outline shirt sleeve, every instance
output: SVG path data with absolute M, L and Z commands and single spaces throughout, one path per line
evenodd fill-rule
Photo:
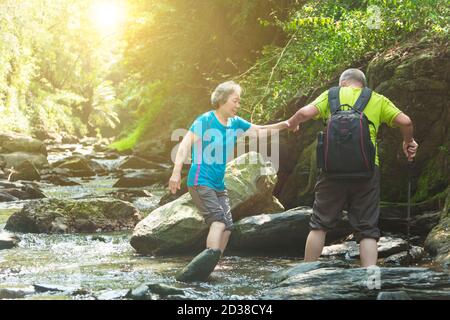
M 204 116 L 199 116 L 192 124 L 188 131 L 190 131 L 196 135 L 197 137 L 202 138 L 203 134 L 203 133 L 206 129 L 205 124 L 205 120 Z
M 329 109 L 328 104 L 328 89 L 321 94 L 312 102 L 308 105 L 313 105 L 319 110 L 319 114 L 312 118 L 315 120 L 328 118 Z
M 244 132 L 250 129 L 251 125 L 251 123 L 244 119 L 239 117 L 236 117 L 236 129 L 240 129 L 244 131 Z
M 393 121 L 397 115 L 401 113 L 402 111 L 397 108 L 389 99 L 383 96 L 382 99 L 381 109 L 380 122 L 383 123 L 387 124 L 390 128 L 394 126 Z

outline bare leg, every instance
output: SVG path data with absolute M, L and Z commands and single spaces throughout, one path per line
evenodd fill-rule
M 220 248 L 223 254 L 226 248 L 229 238 L 231 234 L 231 231 L 227 230 L 225 230 L 222 234 L 221 244 Z
M 225 224 L 221 222 L 216 221 L 211 224 L 208 235 L 206 245 L 207 248 L 216 249 L 221 249 L 223 232 L 225 231 Z
M 307 262 L 316 261 L 320 256 L 322 252 L 324 246 L 326 234 L 326 231 L 322 230 L 312 230 L 309 234 L 306 243 L 305 250 L 305 254 L 304 261 Z
M 360 252 L 361 266 L 364 267 L 372 266 L 377 264 L 378 250 L 378 248 L 376 240 L 371 238 L 366 238 L 360 241 Z

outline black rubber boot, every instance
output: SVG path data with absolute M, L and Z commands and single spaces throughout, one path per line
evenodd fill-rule
M 199 254 L 185 267 L 181 271 L 177 276 L 176 280 L 185 282 L 200 281 L 205 281 L 213 271 L 220 259 L 221 255 L 221 249 L 206 249 Z

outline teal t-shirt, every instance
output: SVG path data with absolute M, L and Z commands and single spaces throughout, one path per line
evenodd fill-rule
M 209 187 L 222 192 L 225 188 L 224 180 L 226 165 L 227 162 L 232 159 L 237 138 L 251 127 L 251 123 L 237 116 L 228 119 L 227 126 L 224 126 L 217 118 L 213 110 L 203 114 L 196 119 L 189 130 L 199 138 L 192 147 L 192 164 L 188 174 L 187 185 L 192 186 L 200 185 Z

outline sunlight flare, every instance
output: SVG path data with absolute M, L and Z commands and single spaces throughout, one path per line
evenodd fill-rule
M 124 4 L 120 1 L 109 0 L 109 1 L 104 0 L 102 1 L 97 1 L 93 3 L 90 10 L 91 18 L 95 26 L 102 32 L 111 32 L 117 30 L 118 28 L 123 22 L 125 18 L 125 8 Z

